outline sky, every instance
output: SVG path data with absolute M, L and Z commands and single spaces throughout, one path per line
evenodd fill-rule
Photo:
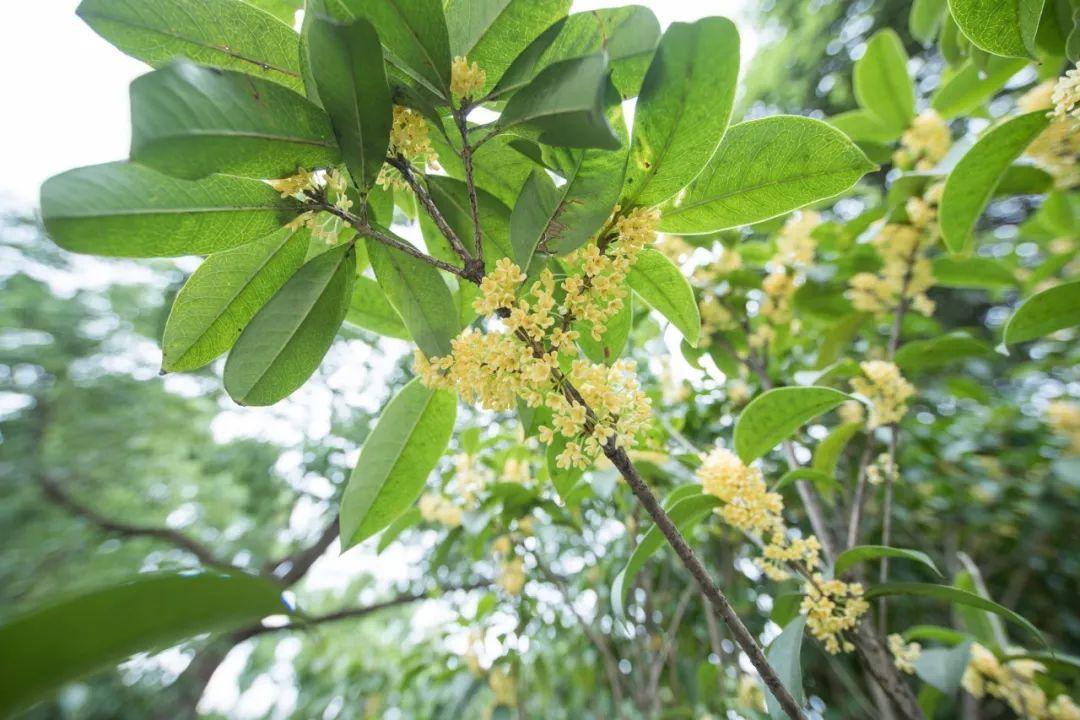
M 0 115 L 0 206 L 37 207 L 39 186 L 46 178 L 74 167 L 126 158 L 130 138 L 128 88 L 130 81 L 149 69 L 144 64 L 124 55 L 99 37 L 74 14 L 78 0 L 36 0 L 7 7 L 0 28 L 0 67 L 5 67 L 5 109 Z M 690 21 L 706 15 L 728 15 L 740 25 L 745 60 L 755 49 L 754 35 L 739 17 L 748 0 L 635 0 L 651 8 L 664 27 L 674 21 Z M 629 4 L 630 0 L 576 0 L 574 11 Z

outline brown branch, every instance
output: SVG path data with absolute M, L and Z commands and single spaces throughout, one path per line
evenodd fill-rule
M 275 577 L 286 587 L 290 587 L 295 584 L 305 576 L 315 562 L 323 555 L 339 534 L 339 516 L 335 514 L 334 518 L 330 522 L 323 530 L 312 544 L 280 559 L 271 561 L 265 566 L 265 572 Z
M 398 156 L 392 156 L 387 158 L 386 162 L 397 169 L 413 191 L 421 205 L 434 222 L 442 235 L 446 238 L 454 252 L 461 258 L 467 268 L 470 264 L 471 258 L 457 234 L 450 225 L 434 202 L 430 194 L 416 176 L 411 166 L 405 158 Z
M 172 545 L 193 555 L 205 566 L 231 570 L 243 570 L 237 566 L 216 556 L 209 548 L 184 534 L 166 527 L 147 526 L 125 522 L 108 517 L 77 500 L 55 480 L 43 474 L 38 474 L 37 479 L 47 499 L 66 510 L 70 513 L 87 521 L 105 531 L 123 537 L 143 537 L 155 539 Z
M 874 444 L 873 435 L 868 433 L 865 445 L 859 461 L 855 492 L 852 501 L 847 538 L 847 547 L 851 548 L 858 544 L 868 479 L 868 468 Z
M 474 252 L 476 260 L 482 272 L 484 265 L 484 254 L 482 240 L 482 230 L 479 213 L 478 202 L 478 195 L 475 182 L 473 163 L 473 154 L 474 150 L 470 143 L 466 115 L 466 106 L 454 112 L 454 118 L 462 140 L 462 148 L 461 155 L 469 198 L 474 230 Z

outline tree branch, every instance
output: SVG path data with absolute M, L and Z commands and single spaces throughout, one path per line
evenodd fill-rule
M 339 517 L 337 513 L 319 535 L 315 542 L 308 546 L 299 550 L 292 554 L 267 563 L 265 571 L 279 580 L 286 587 L 290 587 L 295 584 L 305 576 L 312 566 L 325 552 L 338 536 L 339 532 Z
M 463 164 L 469 198 L 474 230 L 474 253 L 480 267 L 484 267 L 484 254 L 482 240 L 482 229 L 479 215 L 478 202 L 478 196 L 475 181 L 473 165 L 473 148 L 470 143 L 466 115 L 466 107 L 454 112 L 454 118 L 462 140 L 462 147 L 461 156 Z
M 471 258 L 458 235 L 450 226 L 426 189 L 416 176 L 408 162 L 403 157 L 387 157 L 387 163 L 398 169 L 416 196 L 421 205 L 436 224 L 440 232 L 446 238 L 454 252 L 460 257 L 467 268 L 469 267 Z

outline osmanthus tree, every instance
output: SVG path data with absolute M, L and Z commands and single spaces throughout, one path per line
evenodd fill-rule
M 694 695 L 709 709 L 710 664 L 737 647 L 774 717 L 806 718 L 800 651 L 808 634 L 843 679 L 888 717 L 919 718 L 950 712 L 960 682 L 972 697 L 992 696 L 1021 716 L 1060 719 L 1079 715 L 1038 629 L 991 598 L 973 562 L 949 584 L 889 579 L 939 573 L 926 551 L 893 543 L 917 373 L 993 353 L 984 341 L 933 318 L 950 310 L 937 288 L 1022 288 L 1026 297 L 1004 329 L 1003 342 L 1014 346 L 1057 333 L 1047 352 L 1074 358 L 1070 329 L 1080 321 L 1080 283 L 1071 280 L 1077 222 L 1078 89 L 1076 16 L 1067 2 L 922 1 L 912 11 L 912 29 L 953 65 L 925 109 L 909 75 L 907 50 L 891 30 L 874 35 L 853 70 L 857 109 L 829 120 L 780 115 L 730 123 L 739 65 L 739 33 L 723 17 L 660 28 L 642 6 L 570 15 L 566 0 L 314 0 L 306 4 L 300 31 L 242 0 L 84 0 L 78 12 L 101 36 L 157 69 L 133 82 L 131 160 L 74 170 L 49 180 L 42 189 L 42 214 L 48 234 L 66 250 L 116 257 L 208 256 L 177 297 L 162 340 L 164 372 L 196 370 L 226 353 L 224 387 L 242 405 L 270 405 L 293 393 L 315 372 L 344 323 L 416 344 L 416 376 L 387 405 L 363 447 L 341 500 L 339 531 L 343 550 L 375 537 L 384 545 L 421 521 L 447 528 L 440 554 L 463 542 L 466 558 L 495 553 L 501 591 L 474 614 L 478 621 L 498 603 L 518 610 L 522 628 L 536 620 L 521 598 L 527 570 L 563 594 L 602 666 L 612 711 L 651 714 L 681 702 L 678 658 L 699 662 Z M 100 663 L 206 631 L 235 630 L 281 610 L 280 583 L 233 572 L 141 578 L 17 618 L 0 629 L 5 705 L 19 707 Z M 586 586 L 611 609 L 597 625 L 570 596 L 579 586 L 544 550 L 612 543 L 604 505 L 628 516 L 626 565 L 611 579 L 598 572 Z M 731 377 L 711 412 L 699 407 L 709 396 L 657 395 L 657 368 L 639 371 L 630 356 L 656 360 L 658 316 L 681 335 L 684 359 Z M 1039 266 L 1015 268 L 972 250 L 997 197 L 1020 195 L 1039 209 L 1027 220 Z M 496 705 L 533 713 L 524 671 L 559 673 L 561 661 L 520 643 L 495 661 L 470 647 L 465 662 L 487 677 Z M 750 579 L 786 584 L 768 593 L 779 632 L 765 652 L 727 597 Z M 703 523 L 730 545 L 757 547 L 741 577 L 720 581 L 686 539 Z M 79 646 L 73 622 L 128 607 L 132 623 L 106 647 Z M 964 630 L 912 621 L 905 635 L 887 633 L 897 613 L 910 620 L 920 596 L 957 606 Z M 642 584 L 642 568 L 666 542 L 686 573 Z M 459 453 L 440 475 L 440 493 L 422 493 L 451 444 Z M 1075 406 L 1060 405 L 1053 421 L 1075 433 Z M 1002 618 L 1026 633 L 1026 650 L 1010 644 Z M 669 626 L 658 629 L 652 601 L 667 601 Z M 752 677 L 742 688 L 750 713 L 760 712 Z M 454 438 L 458 404 L 477 409 Z M 837 408 L 842 424 L 804 426 Z M 956 131 L 973 136 L 965 152 L 951 150 Z M 615 624 L 634 628 L 616 641 Z M 632 124 L 622 113 L 636 97 Z

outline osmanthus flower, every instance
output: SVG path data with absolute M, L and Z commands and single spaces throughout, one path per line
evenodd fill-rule
M 291 198 L 305 200 L 309 193 L 318 191 L 325 192 L 327 200 L 336 208 L 347 213 L 354 205 L 347 193 L 348 181 L 344 174 L 335 168 L 324 171 L 301 171 L 292 176 L 268 181 L 270 186 L 284 198 Z M 313 237 L 324 240 L 328 244 L 335 244 L 345 223 L 338 218 L 327 213 L 307 211 L 294 218 L 288 223 L 288 227 L 297 230 L 305 227 L 309 229 Z
M 765 712 L 767 707 L 764 693 L 759 679 L 753 676 L 746 674 L 741 674 L 738 683 L 736 701 L 739 707 L 749 710 L 760 712 Z
M 1032 159 L 1054 177 L 1056 186 L 1061 189 L 1067 189 L 1080 184 L 1080 174 L 1077 163 L 1080 156 L 1080 70 L 1075 67 L 1056 81 L 1052 80 L 1040 84 L 1023 95 L 1018 101 L 1018 108 L 1025 113 L 1046 110 L 1051 119 L 1049 126 L 1025 149 L 1025 154 Z
M 788 219 L 780 231 L 777 241 L 777 251 L 772 263 L 793 267 L 805 267 L 813 263 L 817 243 L 812 234 L 822 221 L 820 214 L 812 210 L 803 210 Z
M 827 580 L 822 574 L 815 574 L 804 585 L 804 597 L 799 611 L 807 617 L 807 628 L 814 637 L 822 642 L 829 653 L 850 652 L 854 649 L 854 645 L 843 637 L 843 633 L 853 629 L 869 608 L 867 601 L 863 597 L 863 586 L 859 583 L 848 583 L 838 579 Z
M 921 655 L 922 648 L 920 643 L 914 642 L 906 643 L 900 634 L 894 633 L 889 635 L 887 639 L 889 649 L 894 658 L 894 663 L 899 671 L 911 674 L 915 674 L 915 664 Z
M 1065 401 L 1056 401 L 1049 404 L 1046 411 L 1047 423 L 1054 431 L 1068 441 L 1070 452 L 1074 454 L 1080 455 L 1080 403 Z
M 843 403 L 838 409 L 838 415 L 843 422 L 849 424 L 862 424 L 865 420 L 865 409 L 862 403 L 855 400 L 850 400 Z
M 911 125 L 902 135 L 900 147 L 894 152 L 893 159 L 894 164 L 903 169 L 915 169 L 921 171 L 928 171 L 944 158 L 952 144 L 951 132 L 945 120 L 934 110 L 928 110 L 915 117 Z
M 427 123 L 419 112 L 407 107 L 394 105 L 388 154 L 404 158 L 409 164 L 422 169 L 428 166 L 436 166 L 438 156 L 431 143 Z M 388 164 L 383 164 L 376 181 L 382 188 L 403 190 L 409 187 L 398 169 Z
M 462 519 L 462 510 L 451 500 L 443 495 L 428 493 L 420 497 L 419 504 L 420 516 L 426 521 L 439 523 L 448 528 L 455 528 L 461 525 Z
M 897 422 L 905 415 L 908 409 L 907 402 L 916 392 L 914 386 L 902 376 L 898 367 L 893 363 L 880 360 L 871 360 L 859 364 L 864 377 L 855 377 L 850 381 L 852 389 L 867 398 L 872 403 L 867 424 L 870 429 Z
M 461 453 L 453 458 L 455 471 L 454 476 L 455 490 L 464 502 L 470 506 L 476 502 L 480 493 L 494 480 L 494 472 L 482 464 L 474 455 L 467 453 Z
M 1051 702 L 1036 680 L 1036 673 L 1045 672 L 1046 668 L 1039 662 L 1028 659 L 1021 659 L 1001 661 L 992 651 L 977 642 L 971 646 L 969 662 L 962 677 L 961 685 L 973 697 L 980 699 L 988 695 L 1005 703 L 1019 716 L 1036 720 L 1080 720 L 1080 710 L 1069 696 L 1059 693 Z
M 493 666 L 489 672 L 488 677 L 488 683 L 493 696 L 493 705 L 498 706 L 513 707 L 517 706 L 517 690 L 515 681 L 511 672 L 501 666 Z
M 499 569 L 499 574 L 496 581 L 497 585 L 503 589 L 508 595 L 517 595 L 521 593 L 527 578 L 525 573 L 523 560 L 520 558 L 510 558 L 501 563 Z
M 891 480 L 895 481 L 898 477 L 898 469 L 896 465 L 895 460 L 891 454 L 886 452 L 878 455 L 874 462 L 867 466 L 866 471 L 866 479 L 872 485 L 879 485 L 887 480 Z
M 465 57 L 457 56 L 453 59 L 451 66 L 451 91 L 454 97 L 458 99 L 475 97 L 479 94 L 486 82 L 486 73 L 474 62 L 470 64 Z
M 1053 115 L 1056 119 L 1061 120 L 1069 118 L 1080 121 L 1080 64 L 1074 64 L 1074 67 L 1057 80 L 1052 93 L 1051 100 L 1054 106 Z

